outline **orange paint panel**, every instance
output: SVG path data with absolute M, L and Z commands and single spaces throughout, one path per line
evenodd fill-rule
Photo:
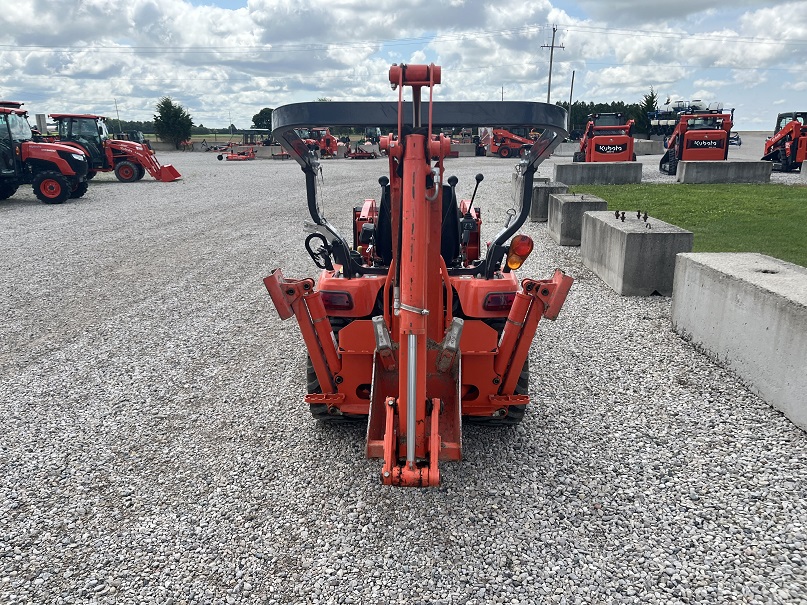
M 483 303 L 487 294 L 494 292 L 515 292 L 519 290 L 518 280 L 514 272 L 502 273 L 502 279 L 485 280 L 472 277 L 451 277 L 451 283 L 459 297 L 462 308 L 466 316 L 484 318 L 507 317 L 507 311 L 486 311 L 483 307 Z
M 361 278 L 349 279 L 342 277 L 334 277 L 335 271 L 324 270 L 320 275 L 318 286 L 319 291 L 340 292 L 346 292 L 350 295 L 353 302 L 353 308 L 349 310 L 343 310 L 327 309 L 328 315 L 336 317 L 366 317 L 372 313 L 378 294 L 385 281 L 386 277 L 382 275 L 367 275 Z

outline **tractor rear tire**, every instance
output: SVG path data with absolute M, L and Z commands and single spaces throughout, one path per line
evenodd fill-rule
M 326 404 L 311 404 L 309 407 L 313 418 L 320 422 L 331 424 L 362 422 L 367 421 L 367 416 L 363 415 L 349 414 L 331 414 Z M 307 392 L 311 394 L 322 392 L 321 388 L 311 361 L 310 356 L 306 355 L 306 374 Z
M 74 188 L 71 191 L 70 197 L 74 199 L 81 198 L 86 192 L 88 190 L 89 184 L 87 181 L 83 181 Z
M 37 174 L 33 180 L 33 189 L 37 198 L 44 203 L 49 204 L 61 204 L 70 197 L 71 191 L 71 187 L 67 180 L 60 172 L 52 171 L 44 171 Z
M 331 424 L 335 424 L 351 422 L 366 422 L 367 415 L 345 414 L 331 414 L 326 404 L 311 404 L 310 411 L 314 419 L 321 422 Z M 306 355 L 306 379 L 307 393 L 312 394 L 322 393 L 321 387 L 309 355 Z M 331 317 L 329 319 L 334 335 L 338 341 L 338 332 L 352 320 L 347 319 Z
M 511 157 L 512 151 L 509 147 L 505 146 L 500 146 L 498 153 L 499 156 L 504 159 Z
M 124 182 L 133 182 L 137 180 L 138 168 L 135 163 L 128 161 L 122 161 L 115 166 L 114 170 L 115 174 L 119 181 Z
M 0 183 L 0 200 L 4 200 L 9 198 L 15 194 L 18 188 L 18 185 L 9 183 Z

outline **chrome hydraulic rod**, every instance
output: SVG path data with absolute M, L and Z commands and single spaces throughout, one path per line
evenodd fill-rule
M 416 441 L 417 387 L 417 335 L 410 333 L 408 337 L 407 384 L 407 452 L 406 462 L 410 469 L 414 469 Z

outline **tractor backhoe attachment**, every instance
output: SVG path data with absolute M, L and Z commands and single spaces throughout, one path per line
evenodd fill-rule
M 541 318 L 555 319 L 574 280 L 558 270 L 550 280 L 516 279 L 515 273 L 533 249 L 531 238 L 516 233 L 529 215 L 533 178 L 538 165 L 564 137 L 565 112 L 560 108 L 539 103 L 439 103 L 432 100 L 435 85 L 441 82 L 441 68 L 433 65 L 392 65 L 389 82 L 398 93 L 398 103 L 311 103 L 280 107 L 273 112 L 273 135 L 301 166 L 305 175 L 311 234 L 306 240 L 306 249 L 321 271 L 319 279 L 288 279 L 278 268 L 263 280 L 281 318 L 297 318 L 308 353 L 308 394 L 305 399 L 315 417 L 325 421 L 367 419 L 366 455 L 382 459 L 381 481 L 388 485 L 426 487 L 440 484 L 439 461 L 461 459 L 463 420 L 501 425 L 519 423 L 529 402 L 529 350 Z M 470 200 L 456 200 L 457 177 L 446 176 L 444 161 L 451 151 L 451 139 L 431 133 L 440 127 L 470 124 L 537 126 L 543 133 L 520 161 L 523 187 L 516 207 L 499 233 L 487 245 L 485 258 L 481 258 L 481 210 Z M 317 196 L 318 159 L 294 130 L 313 124 L 390 127 L 394 132 L 381 138 L 380 146 L 388 158 L 389 174 L 379 179 L 380 197 L 355 208 L 352 243 L 323 216 Z M 420 103 L 424 88 L 429 92 L 428 104 Z M 411 90 L 412 102 L 404 102 L 404 90 Z

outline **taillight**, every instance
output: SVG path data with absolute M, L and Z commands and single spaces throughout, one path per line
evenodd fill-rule
M 337 311 L 347 311 L 353 309 L 353 303 L 352 298 L 348 292 L 340 291 L 320 291 L 323 303 L 326 310 Z
M 515 292 L 493 292 L 486 295 L 483 304 L 483 309 L 487 311 L 507 311 L 511 308 L 516 296 Z
M 507 256 L 507 267 L 510 269 L 519 269 L 533 250 L 533 240 L 529 237 L 525 235 L 518 235 L 511 240 Z

